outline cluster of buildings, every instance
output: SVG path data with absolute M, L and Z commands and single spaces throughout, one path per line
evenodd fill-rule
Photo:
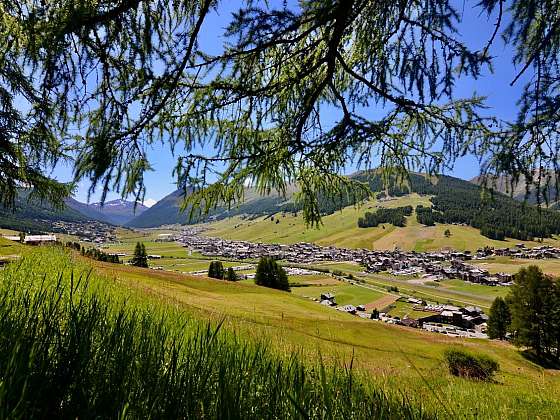
M 63 233 L 69 235 L 73 235 L 79 237 L 81 241 L 94 243 L 95 244 L 101 244 L 109 242 L 115 242 L 117 239 L 115 227 L 99 221 L 92 220 L 90 221 L 80 222 L 58 221 L 51 222 L 51 228 L 53 232 Z
M 263 256 L 268 256 L 294 263 L 309 263 L 327 261 L 353 262 L 363 265 L 368 272 L 379 272 L 386 271 L 396 275 L 426 275 L 435 280 L 450 278 L 456 278 L 471 282 L 489 285 L 510 285 L 513 275 L 506 273 L 490 274 L 487 270 L 465 262 L 472 260 L 479 260 L 495 256 L 507 255 L 516 258 L 560 258 L 560 249 L 549 246 L 541 246 L 529 249 L 520 244 L 513 248 L 496 249 L 490 248 L 479 249 L 476 253 L 451 251 L 431 252 L 421 252 L 394 250 L 383 250 L 351 249 L 332 247 L 324 247 L 309 243 L 284 244 L 270 244 L 228 240 L 204 236 L 202 227 L 186 228 L 176 239 L 186 247 L 207 256 L 237 259 L 257 259 Z
M 47 234 L 45 235 L 21 235 L 23 236 L 15 235 L 3 235 L 3 238 L 13 241 L 17 242 L 21 242 L 27 245 L 36 245 L 47 244 L 51 243 L 52 244 L 57 242 L 57 237 L 53 234 Z

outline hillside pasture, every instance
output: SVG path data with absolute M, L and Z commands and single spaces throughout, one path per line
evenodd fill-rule
M 167 313 L 176 331 L 187 338 L 184 323 L 175 321 L 183 316 L 222 324 L 223 334 L 235 334 L 235 344 L 266 342 L 278 360 L 288 360 L 295 355 L 300 355 L 311 368 L 320 359 L 329 366 L 349 365 L 351 360 L 357 377 L 369 382 L 371 386 L 395 395 L 407 395 L 406 400 L 430 412 L 438 412 L 442 418 L 556 418 L 560 413 L 560 403 L 556 397 L 560 392 L 560 375 L 553 371 L 542 369 L 523 358 L 517 350 L 508 344 L 485 340 L 463 339 L 365 320 L 328 308 L 294 293 L 283 292 L 242 282 L 229 282 L 173 273 L 91 261 L 74 254 L 75 263 L 69 263 L 65 251 L 45 247 L 37 249 L 38 257 L 34 259 L 32 271 L 40 282 L 42 269 L 52 273 L 74 268 L 74 273 L 89 272 L 88 265 L 93 264 L 88 287 L 110 287 L 109 292 L 114 299 L 124 299 L 132 308 L 147 307 L 156 314 Z M 495 358 L 501 365 L 495 383 L 476 383 L 450 376 L 443 361 L 443 352 L 450 347 L 460 347 Z M 341 283 L 338 295 L 346 288 L 356 294 L 358 286 Z M 48 266 L 40 263 L 49 260 Z
M 560 413 L 560 403 L 556 397 L 560 389 L 560 376 L 552 371 L 544 370 L 527 361 L 510 345 L 491 341 L 455 338 L 361 319 L 323 306 L 292 293 L 278 291 L 243 282 L 234 283 L 163 272 L 151 272 L 140 269 L 96 263 L 97 270 L 132 292 L 157 298 L 164 304 L 169 304 L 205 319 L 225 320 L 224 327 L 235 331 L 248 339 L 270 337 L 273 347 L 284 357 L 295 352 L 303 352 L 309 361 L 319 356 L 328 361 L 353 359 L 354 366 L 371 380 L 384 388 L 403 391 L 411 401 L 441 412 L 443 403 L 451 410 L 468 418 L 524 418 L 538 415 L 542 418 L 552 418 Z M 451 346 L 463 346 L 472 351 L 486 354 L 497 359 L 502 367 L 495 383 L 481 384 L 453 378 L 442 361 L 443 351 Z M 318 294 L 326 288 L 318 288 Z
M 352 248 L 360 248 L 384 250 L 396 248 L 421 252 L 445 249 L 467 250 L 474 251 L 485 246 L 498 248 L 505 247 L 513 247 L 519 240 L 509 239 L 502 241 L 493 240 L 481 235 L 479 229 L 461 225 L 438 224 L 430 227 L 417 223 L 415 213 L 407 219 L 407 227 L 398 227 L 388 224 L 367 228 L 358 228 L 357 221 L 366 211 L 374 211 L 380 207 L 392 208 L 410 205 L 414 208 L 418 205 L 430 206 L 429 196 L 421 196 L 416 193 L 386 201 L 370 200 L 358 207 L 350 206 L 322 218 L 323 225 L 318 228 L 311 228 L 306 225 L 301 214 L 295 216 L 290 213 L 278 213 L 272 216 L 248 219 L 238 216 L 203 225 L 207 230 L 205 234 L 226 239 L 285 244 L 301 242 L 313 242 L 319 245 Z M 560 247 L 559 237 L 545 239 L 544 243 Z M 524 241 L 528 247 L 543 245 L 538 242 Z M 443 235 L 447 229 L 451 232 L 450 238 Z

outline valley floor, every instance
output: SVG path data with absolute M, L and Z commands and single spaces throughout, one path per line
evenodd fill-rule
M 350 263 L 326 263 L 317 267 L 340 271 L 355 278 L 352 282 L 342 281 L 329 274 L 291 277 L 289 282 L 299 284 L 289 293 L 258 287 L 250 280 L 232 283 L 189 274 L 193 272 L 207 270 L 210 259 L 195 253 L 190 254 L 176 242 L 154 242 L 162 231 L 128 232 L 121 236 L 121 243 L 109 246 L 105 251 L 131 253 L 137 240 L 146 243 L 147 252 L 162 257 L 149 263 L 162 269 L 141 269 L 122 265 L 94 262 L 75 255 L 80 262 L 93 265 L 97 281 L 108 282 L 131 296 L 156 302 L 164 308 L 172 308 L 200 319 L 223 323 L 225 330 L 238 334 L 243 340 L 268 342 L 282 358 L 298 353 L 308 361 L 321 359 L 329 363 L 340 363 L 353 366 L 359 374 L 377 386 L 448 418 L 560 418 L 560 376 L 559 371 L 544 369 L 525 359 L 517 349 L 509 344 L 495 341 L 454 337 L 363 319 L 322 306 L 311 299 L 326 291 L 333 291 L 341 304 L 365 305 L 390 311 L 393 316 L 418 316 L 411 306 L 396 300 L 402 296 L 413 295 L 427 300 L 479 306 L 488 309 L 495 296 L 507 294 L 507 288 L 483 286 L 452 280 L 432 284 L 386 274 L 365 274 L 358 265 Z M 456 378 L 449 374 L 443 360 L 443 352 L 450 347 L 460 347 L 495 358 L 500 364 L 500 371 L 494 382 L 485 383 Z M 26 253 L 29 249 L 5 242 L 3 253 Z M 489 269 L 501 270 L 509 261 L 498 259 L 487 262 Z M 251 262 L 224 261 L 225 266 L 234 266 Z M 389 287 L 397 287 L 399 292 L 389 291 Z

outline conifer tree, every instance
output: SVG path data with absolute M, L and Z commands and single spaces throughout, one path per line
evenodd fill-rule
M 209 266 L 208 275 L 208 277 L 218 279 L 224 279 L 224 270 L 223 265 L 221 261 L 212 261 Z
M 497 296 L 491 307 L 487 324 L 488 328 L 488 336 L 492 339 L 496 339 L 505 340 L 511 321 L 511 316 L 510 311 L 506 302 L 503 298 Z
M 543 273 L 538 266 L 530 266 L 520 270 L 515 276 L 514 283 L 507 298 L 511 313 L 511 327 L 516 344 L 531 348 L 539 358 L 553 358 L 560 362 L 560 353 L 557 348 L 560 344 L 558 330 L 560 311 L 559 286 L 558 281 Z
M 136 246 L 135 247 L 133 258 L 131 259 L 130 264 L 134 266 L 139 267 L 147 268 L 148 266 L 148 260 L 145 246 L 143 243 L 137 242 Z
M 226 277 L 228 281 L 237 281 L 237 276 L 235 272 L 232 267 L 228 267 L 227 271 L 227 275 Z
M 257 266 L 255 277 L 255 284 L 267 287 L 286 291 L 290 290 L 287 274 L 283 268 L 271 257 L 261 257 Z

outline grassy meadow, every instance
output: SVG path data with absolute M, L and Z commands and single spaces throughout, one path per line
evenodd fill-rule
M 3 383 L 11 385 L 0 393 L 4 416 L 35 413 L 38 417 L 42 406 L 66 417 L 86 417 L 85 412 L 116 413 L 121 417 L 169 416 L 222 417 L 227 412 L 243 418 L 287 417 L 417 418 L 421 416 L 451 418 L 554 418 L 560 416 L 560 374 L 541 368 L 524 359 L 517 350 L 508 344 L 483 340 L 460 339 L 362 319 L 328 308 L 298 295 L 259 287 L 247 282 L 233 283 L 201 277 L 90 261 L 56 248 L 43 247 L 32 250 L 31 255 L 1 271 L 2 322 L 1 357 Z M 494 357 L 502 365 L 495 382 L 483 383 L 451 377 L 443 361 L 444 350 L 457 346 Z M 318 286 L 320 288 L 348 288 L 348 284 Z M 41 348 L 52 356 L 43 358 Z M 21 311 L 22 304 L 34 310 Z M 29 378 L 27 385 L 21 382 L 22 377 Z M 353 365 L 351 379 L 347 368 Z
M 481 235 L 478 229 L 466 226 L 440 224 L 430 227 L 417 223 L 415 214 L 407 218 L 407 226 L 402 228 L 387 224 L 369 228 L 357 228 L 357 221 L 366 211 L 374 211 L 379 207 L 391 208 L 409 205 L 415 207 L 420 204 L 430 206 L 429 196 L 411 195 L 381 202 L 376 200 L 369 201 L 359 207 L 350 206 L 323 218 L 323 225 L 319 229 L 307 227 L 301 215 L 284 214 L 278 213 L 273 218 L 262 217 L 251 220 L 235 217 L 204 225 L 208 228 L 206 234 L 227 239 L 274 243 L 314 242 L 326 246 L 330 245 L 349 248 L 384 249 L 393 249 L 397 247 L 404 250 L 431 251 L 447 248 L 473 251 L 484 246 L 501 247 L 511 247 L 520 241 L 512 239 L 501 241 L 492 240 Z M 560 245 L 560 238 L 544 240 L 546 244 Z M 540 245 L 539 242 L 526 241 L 528 247 Z M 444 233 L 449 228 L 451 235 L 448 239 Z

